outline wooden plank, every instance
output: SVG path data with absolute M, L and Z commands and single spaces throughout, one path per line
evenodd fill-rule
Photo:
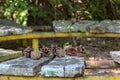
M 115 63 L 113 60 L 110 60 L 105 59 L 101 60 L 89 60 L 85 61 L 86 65 L 86 67 L 84 68 L 89 69 L 109 69 L 116 68 L 120 67 L 120 65 Z
M 112 69 L 85 69 L 84 74 L 86 76 L 112 76 L 110 75 L 114 76 L 119 75 L 120 77 L 120 68 L 116 68 Z

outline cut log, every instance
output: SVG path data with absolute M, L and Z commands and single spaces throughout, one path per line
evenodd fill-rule
M 120 67 L 120 65 L 116 64 L 113 60 L 101 60 L 99 61 L 94 60 L 90 61 L 86 61 L 86 67 L 84 68 L 89 69 L 107 69 Z

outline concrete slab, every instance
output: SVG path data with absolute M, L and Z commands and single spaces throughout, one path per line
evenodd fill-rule
M 8 61 L 0 63 L 0 74 L 8 75 L 12 75 L 25 76 L 32 76 L 36 75 L 36 73 L 40 71 L 41 66 L 48 62 L 49 61 L 54 57 L 52 56 L 48 57 L 45 57 L 41 58 L 38 60 L 33 60 L 29 58 L 22 57 Z
M 41 75 L 47 77 L 73 77 L 79 74 L 80 75 L 82 75 L 84 71 L 85 66 L 84 59 L 83 57 L 71 56 L 67 56 L 60 58 L 56 57 L 56 58 L 46 65 L 42 66 L 41 71 Z
M 70 27 L 72 24 L 72 22 L 70 21 L 59 20 L 57 21 L 53 21 L 53 27 L 55 32 L 69 32 Z
M 5 61 L 10 59 L 17 58 L 22 56 L 22 51 L 15 51 L 13 50 L 0 48 L 0 62 Z

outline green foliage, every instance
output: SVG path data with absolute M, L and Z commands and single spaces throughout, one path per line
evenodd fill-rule
M 28 16 L 32 17 L 32 20 L 31 17 L 29 21 L 36 25 L 39 21 L 41 19 L 46 23 L 44 24 L 51 23 L 52 23 L 53 20 L 59 20 L 75 18 L 78 20 L 84 19 L 91 20 L 95 20 L 112 19 L 120 19 L 120 0 L 38 0 L 38 2 L 36 5 L 35 2 L 37 0 L 32 0 L 32 2 L 29 1 L 31 0 L 3 0 L 3 3 L 0 3 L 0 18 L 5 18 L 13 20 L 25 26 L 27 25 L 28 20 Z
M 27 0 L 6 0 L 3 5 L 4 7 L 3 6 L 4 10 L 4 17 L 8 19 L 13 20 L 18 23 L 23 25 L 24 26 L 28 25 L 27 24 L 27 20 L 28 10 L 27 6 L 28 8 L 28 4 Z
M 36 5 L 32 4 L 30 4 L 32 3 L 28 1 L 30 0 L 5 0 L 4 4 L 0 4 L 0 18 L 4 18 L 12 20 L 24 26 L 27 26 L 29 12 L 28 14 L 29 9 L 31 12 L 31 14 L 30 15 L 34 17 L 39 16 L 44 16 L 46 12 L 42 8 L 38 8 Z M 4 14 L 4 15 L 1 14 L 5 13 Z
M 89 56 L 93 53 L 89 50 L 85 50 L 85 51 L 87 55 L 88 56 Z
M 71 43 L 67 42 L 63 44 L 63 47 L 71 45 L 69 44 Z
M 39 8 L 35 5 L 31 4 L 30 7 L 29 11 L 30 9 L 31 11 L 31 15 L 35 17 L 36 16 L 45 16 L 46 12 L 43 8 Z
M 117 15 L 120 15 L 119 10 L 120 12 L 120 6 L 116 4 L 120 4 L 120 1 L 118 0 L 86 0 L 83 2 L 87 4 L 87 9 L 86 7 L 87 11 L 90 11 L 88 12 L 92 15 L 93 19 L 97 20 L 110 19 L 120 19 L 120 17 Z

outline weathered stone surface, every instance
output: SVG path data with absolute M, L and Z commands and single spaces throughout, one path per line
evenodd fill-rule
M 0 36 L 8 35 L 15 34 L 22 34 L 31 32 L 33 31 L 29 28 L 21 26 L 21 25 L 14 22 L 10 20 L 2 19 L 0 19 Z
M 108 20 L 104 20 L 102 21 L 97 24 L 93 25 L 89 27 L 89 31 L 92 33 L 120 33 L 120 21 L 118 20 L 112 20 L 114 21 Z
M 46 65 L 42 66 L 41 71 L 41 75 L 47 77 L 75 77 L 73 76 L 80 74 L 78 75 L 82 75 L 83 72 L 85 67 L 84 62 L 84 58 L 83 57 L 71 56 L 67 56 L 60 58 L 56 57 L 56 58 Z
M 93 21 L 85 20 L 81 20 L 83 21 L 79 21 L 72 24 L 72 22 L 70 21 L 53 21 L 53 27 L 56 33 L 57 32 L 72 32 L 70 31 L 75 32 L 80 32 L 78 31 L 83 32 L 87 32 L 87 28 L 94 24 L 98 23 L 98 21 Z
M 23 56 L 22 55 L 22 51 L 17 51 L 11 50 L 0 48 L 0 62 L 11 59 L 19 57 Z
M 94 25 L 90 26 L 89 25 L 89 29 L 88 27 L 90 33 L 105 33 L 106 32 L 108 27 L 111 26 L 111 20 L 104 20 Z
M 58 20 L 60 21 L 53 21 L 53 27 L 55 32 L 69 32 L 70 27 L 72 24 L 72 22 L 70 21 L 64 21 Z
M 120 33 L 120 21 L 118 20 L 114 20 L 110 22 L 108 28 L 107 26 L 106 32 L 113 33 Z
M 113 60 L 118 63 L 120 64 L 120 51 L 111 51 L 110 54 Z
M 97 21 L 85 20 L 81 20 L 83 21 L 78 21 L 72 24 L 72 22 L 70 21 L 53 21 L 53 27 L 56 33 L 57 32 L 80 32 L 78 31 L 83 32 L 98 33 L 107 33 L 105 32 L 110 33 L 120 33 L 120 20 L 116 20 L 110 21 L 112 20 L 104 20 L 99 22 Z
M 45 57 L 41 58 L 38 60 L 33 60 L 29 58 L 22 57 L 8 61 L 0 63 L 0 74 L 11 75 L 26 76 L 33 76 L 38 72 L 39 72 L 42 65 L 46 63 L 54 57 L 52 56 L 48 57 Z
M 84 20 L 76 22 L 71 26 L 71 30 L 75 32 L 87 32 L 88 31 L 88 27 L 89 27 L 99 22 L 97 21 L 91 21 L 87 20 Z

